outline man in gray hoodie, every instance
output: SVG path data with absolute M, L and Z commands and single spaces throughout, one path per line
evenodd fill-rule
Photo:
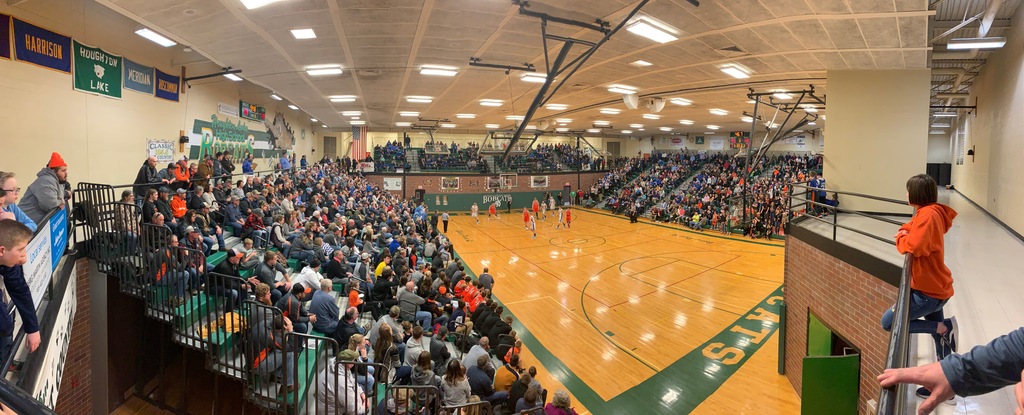
M 55 209 L 65 209 L 65 201 L 70 197 L 70 193 L 65 187 L 67 176 L 67 165 L 59 154 L 54 151 L 48 164 L 37 173 L 37 178 L 28 188 L 26 192 L 22 197 L 18 207 L 36 223 L 41 223 L 48 213 Z

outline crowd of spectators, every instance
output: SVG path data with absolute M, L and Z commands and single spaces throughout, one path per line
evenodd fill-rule
M 616 193 L 609 196 L 607 206 L 615 213 L 625 213 L 630 216 L 633 221 L 650 207 L 661 201 L 687 178 L 691 175 L 698 166 L 705 161 L 706 155 L 681 153 L 669 154 L 656 153 L 644 162 L 647 166 L 633 182 L 631 186 L 627 186 L 621 189 Z
M 441 151 L 425 151 L 419 158 L 420 167 L 424 170 L 437 170 L 446 171 L 461 170 L 487 172 L 487 166 L 482 155 L 479 153 L 479 144 L 471 142 L 465 147 L 460 147 L 453 141 L 450 148 L 446 148 L 443 143 L 434 144 L 436 150 L 444 150 L 444 154 L 437 154 Z
M 541 144 L 533 147 L 526 155 L 521 154 L 513 155 L 506 162 L 502 163 L 502 167 L 507 170 L 522 173 L 568 171 L 575 171 L 579 169 L 595 171 L 607 168 L 604 157 L 592 158 L 590 154 L 581 149 L 565 144 Z
M 375 145 L 373 152 L 373 160 L 375 164 L 375 170 L 381 172 L 394 172 L 398 169 L 405 169 L 407 172 L 410 167 L 406 158 L 406 150 L 401 143 L 397 141 L 389 141 L 384 145 Z

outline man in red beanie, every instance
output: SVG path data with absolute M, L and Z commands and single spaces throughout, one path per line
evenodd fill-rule
M 66 200 L 70 198 L 70 191 L 66 188 L 67 172 L 67 165 L 60 155 L 54 151 L 51 156 L 49 163 L 37 173 L 37 178 L 27 189 L 18 206 L 27 215 L 37 223 L 41 223 L 48 213 L 55 209 L 64 209 Z

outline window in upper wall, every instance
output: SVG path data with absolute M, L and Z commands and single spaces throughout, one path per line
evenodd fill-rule
M 965 148 L 967 139 L 968 119 L 966 118 L 961 119 L 954 133 L 955 145 L 955 157 L 956 165 L 963 165 L 964 163 Z

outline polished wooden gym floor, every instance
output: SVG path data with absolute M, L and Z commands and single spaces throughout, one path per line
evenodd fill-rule
M 572 229 L 555 229 L 557 218 L 549 212 L 547 219 L 538 222 L 536 239 L 524 226 L 521 210 L 500 214 L 500 220 L 488 219 L 484 208 L 478 225 L 467 215 L 452 216 L 448 233 L 457 253 L 477 275 L 487 266 L 496 280 L 494 295 L 516 318 L 514 326 L 524 342 L 525 366 L 537 365 L 541 384 L 552 393 L 558 389 L 568 389 L 579 414 L 799 414 L 799 398 L 786 378 L 778 373 L 778 308 L 782 293 L 784 250 L 783 243 L 724 236 L 714 231 L 695 232 L 680 226 L 649 222 L 631 223 L 623 216 L 613 216 L 602 211 L 573 209 Z

